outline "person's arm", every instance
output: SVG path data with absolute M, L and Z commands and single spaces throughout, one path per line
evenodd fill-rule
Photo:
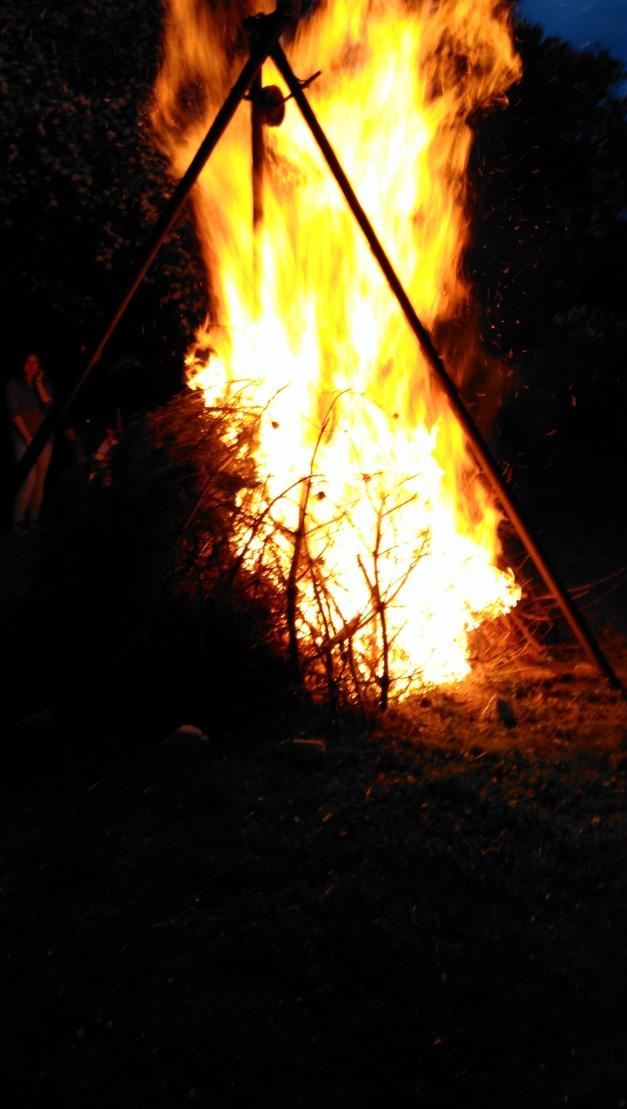
M 51 406 L 53 402 L 53 398 L 51 389 L 44 379 L 43 371 L 39 370 L 34 380 L 35 386 L 39 396 L 40 402 L 47 407 Z
M 11 417 L 14 426 L 27 444 L 28 446 L 32 441 L 32 436 L 24 420 L 21 415 L 17 414 Z

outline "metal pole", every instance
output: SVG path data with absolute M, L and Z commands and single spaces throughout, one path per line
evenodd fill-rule
M 575 636 L 587 654 L 612 687 L 626 695 L 620 680 L 561 582 L 546 552 L 542 550 L 531 528 L 504 482 L 488 446 L 465 406 L 458 390 L 433 343 L 429 333 L 419 318 L 334 152 L 279 43 L 271 50 L 271 56 L 297 104 L 371 250 L 421 347 L 423 353 L 446 395 L 451 409 L 460 424 L 485 475 Z
M 263 181 L 264 159 L 263 115 L 260 105 L 260 98 L 262 87 L 262 73 L 260 67 L 251 84 L 251 127 L 252 149 L 252 163 L 253 231 L 256 235 L 263 218 Z
M 256 311 L 259 311 L 261 300 L 260 290 L 261 272 L 259 241 L 259 233 L 263 220 L 264 151 L 263 116 L 260 103 L 263 84 L 262 79 L 262 71 L 260 67 L 251 84 L 251 134 L 252 186 L 252 244 L 253 290 Z
M 288 13 L 278 9 L 273 14 L 256 18 L 257 27 L 263 20 L 261 34 L 258 30 L 252 43 L 250 55 L 235 83 L 228 94 L 185 174 L 180 180 L 153 231 L 142 258 L 124 294 L 103 331 L 80 377 L 66 398 L 49 413 L 36 433 L 25 453 L 16 466 L 13 491 L 19 490 L 45 445 L 61 424 L 101 356 L 158 253 L 162 244 L 177 220 L 192 188 L 260 68 L 286 26 Z

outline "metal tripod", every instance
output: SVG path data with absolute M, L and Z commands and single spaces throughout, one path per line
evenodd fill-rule
M 520 507 L 505 484 L 491 451 L 467 409 L 427 330 L 419 318 L 395 270 L 364 211 L 304 92 L 304 83 L 295 76 L 278 40 L 289 23 L 289 5 L 279 3 L 276 11 L 270 15 L 256 16 L 246 22 L 251 44 L 248 60 L 223 103 L 187 171 L 181 179 L 154 230 L 135 274 L 95 347 L 81 376 L 65 401 L 48 415 L 16 468 L 15 489 L 19 488 L 47 442 L 64 420 L 82 387 L 93 370 L 158 253 L 162 243 L 174 225 L 195 182 L 242 100 L 247 97 L 252 100 L 253 162 L 253 221 L 257 226 L 262 218 L 263 120 L 259 105 L 263 91 L 260 73 L 264 62 L 271 57 L 299 108 L 321 152 L 419 344 L 425 358 L 438 381 L 483 473 L 579 643 L 611 687 L 626 696 L 624 688 L 593 634 L 576 607 Z

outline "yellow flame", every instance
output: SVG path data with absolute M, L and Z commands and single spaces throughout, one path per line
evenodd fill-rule
M 216 307 L 187 362 L 190 386 L 203 389 L 207 405 L 219 404 L 231 392 L 260 414 L 256 460 L 264 481 L 258 509 L 266 513 L 255 534 L 240 536 L 249 566 L 257 564 L 272 539 L 274 573 L 286 583 L 299 536 L 298 623 L 300 634 L 314 643 L 351 637 L 360 674 L 376 678 L 387 655 L 397 697 L 413 686 L 458 679 L 468 672 L 468 633 L 483 620 L 507 612 L 521 595 L 511 572 L 497 569 L 499 516 L 479 484 L 462 435 L 303 120 L 292 101 L 280 128 L 265 128 L 264 217 L 254 244 L 252 225 L 250 107 L 242 104 L 194 189 L 195 216 Z M 466 210 L 466 172 L 472 140 L 470 113 L 500 99 L 519 74 L 507 6 L 499 0 L 326 0 L 285 48 L 299 78 L 323 70 L 307 94 L 423 323 L 434 332 L 461 315 L 470 293 L 460 270 L 470 230 Z M 198 0 L 167 0 L 163 65 L 156 84 L 154 124 L 178 177 L 184 172 L 244 58 L 236 49 L 247 4 L 208 6 Z M 262 80 L 286 91 L 272 63 L 265 64 Z

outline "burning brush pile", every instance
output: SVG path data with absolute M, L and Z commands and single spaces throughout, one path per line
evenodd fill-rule
M 192 442 L 197 496 L 183 527 L 180 550 L 187 559 L 186 579 L 209 591 L 238 585 L 248 598 L 262 596 L 293 673 L 308 689 L 359 704 L 397 701 L 426 686 L 459 680 L 469 673 L 474 630 L 511 610 L 521 596 L 512 571 L 502 565 L 498 532 L 500 520 L 454 416 L 279 72 L 269 60 L 246 102 L 237 111 L 194 187 L 194 216 L 212 293 L 208 318 L 187 358 L 187 381 L 195 397 L 175 402 L 179 455 Z M 495 0 L 325 0 L 283 40 L 290 64 L 307 88 L 307 97 L 417 311 L 461 386 L 468 369 L 457 337 L 456 364 L 448 356 L 445 336 L 467 312 L 472 296 L 462 268 L 470 233 L 466 173 L 472 141 L 471 115 L 501 100 L 519 74 L 507 5 Z M 167 0 L 162 67 L 155 85 L 154 128 L 176 179 L 184 173 L 246 58 L 245 6 Z M 476 335 L 467 333 L 466 349 L 476 349 Z

